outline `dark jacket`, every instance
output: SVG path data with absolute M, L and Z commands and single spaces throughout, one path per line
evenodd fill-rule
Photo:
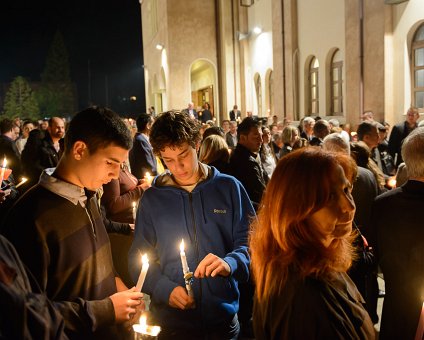
M 208 176 L 190 192 L 176 186 L 168 172 L 156 177 L 152 185 L 142 196 L 137 213 L 134 241 L 129 253 L 130 272 L 135 283 L 140 272 L 140 254 L 148 253 L 150 266 L 142 290 L 151 296 L 152 301 L 151 305 L 152 313 L 159 323 L 169 328 L 186 329 L 191 331 L 200 330 L 204 332 L 232 319 L 238 311 L 238 300 L 239 296 L 238 283 L 248 281 L 250 259 L 247 249 L 247 242 L 249 223 L 255 213 L 243 186 L 234 177 L 222 174 L 215 169 L 201 164 Z M 184 311 L 168 306 L 169 296 L 175 287 L 184 285 L 183 273 L 178 245 L 183 238 L 185 243 L 185 248 L 189 269 L 194 272 L 201 260 L 211 252 L 226 261 L 232 270 L 229 277 L 211 277 L 200 279 L 194 279 L 193 288 L 196 308 Z
M 10 138 L 4 135 L 0 135 L 0 167 L 3 162 L 5 156 L 7 160 L 7 168 L 11 168 L 15 181 L 19 181 L 22 174 L 21 159 L 20 154 L 16 146 L 14 141 Z
M 27 275 L 24 265 L 12 245 L 4 237 L 0 235 L 0 299 L 1 303 L 0 314 L 0 338 L 5 339 L 66 339 L 64 332 L 64 322 L 57 308 L 47 299 L 46 295 L 42 293 L 37 285 L 28 278 L 32 275 Z
M 332 281 L 325 281 L 309 277 L 302 281 L 293 274 L 289 274 L 288 280 L 285 286 L 279 294 L 274 294 L 266 301 L 259 303 L 255 301 L 253 321 L 255 336 L 257 340 L 337 339 L 361 339 L 368 340 L 375 339 L 375 332 L 371 321 L 363 306 L 364 301 L 353 283 L 345 273 L 338 273 Z
M 113 267 L 109 239 L 99 209 L 97 194 L 58 180 L 44 173 L 39 184 L 33 187 L 22 196 L 11 209 L 2 226 L 2 233 L 12 242 L 24 263 L 34 276 L 42 291 L 53 301 L 70 301 L 62 305 L 61 312 L 66 321 L 67 335 L 71 337 L 103 337 L 104 331 L 111 332 L 115 316 L 113 305 L 109 297 L 116 292 L 115 273 Z M 81 304 L 81 310 L 75 313 L 75 306 L 71 303 L 80 299 L 86 300 Z M 73 194 L 73 198 L 64 198 L 69 193 Z M 83 207 L 82 202 L 84 197 L 87 201 Z
M 391 156 L 395 162 L 395 166 L 397 166 L 404 161 L 403 160 L 401 154 L 401 146 L 403 141 L 413 129 L 409 129 L 406 120 L 405 122 L 394 125 L 390 134 L 388 146 L 388 151 Z
M 132 174 L 139 179 L 143 178 L 148 171 L 152 176 L 157 175 L 157 164 L 156 160 L 151 144 L 143 134 L 139 132 L 137 132 L 134 138 L 133 146 L 129 153 L 129 160 Z
M 424 182 L 409 180 L 405 185 L 378 196 L 373 206 L 372 225 L 377 232 L 377 256 L 384 275 L 386 294 L 384 300 L 380 333 L 380 339 L 414 339 L 418 324 L 423 302 L 424 266 L 424 233 L 422 213 L 424 205 Z
M 232 152 L 230 160 L 230 174 L 237 178 L 244 186 L 254 206 L 258 206 L 262 198 L 262 196 L 266 186 L 266 179 L 262 165 L 258 162 L 257 157 L 241 144 L 237 144 L 236 149 Z

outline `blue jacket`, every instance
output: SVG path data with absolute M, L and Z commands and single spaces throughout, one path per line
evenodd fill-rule
M 197 185 L 190 193 L 176 186 L 159 184 L 170 180 L 169 173 L 156 177 L 152 186 L 143 195 L 138 208 L 134 240 L 129 253 L 129 269 L 135 283 L 140 272 L 141 262 L 141 254 L 147 253 L 150 264 L 142 290 L 151 296 L 151 311 L 160 324 L 170 328 L 207 330 L 230 320 L 237 313 L 239 305 L 239 297 L 238 282 L 248 281 L 250 260 L 247 247 L 250 220 L 256 216 L 245 189 L 234 177 L 222 174 L 213 167 L 205 167 L 209 173 L 207 179 Z M 177 286 L 185 286 L 183 276 L 179 247 L 182 238 L 185 243 L 185 252 L 190 270 L 194 273 L 199 263 L 207 254 L 212 253 L 224 259 L 231 267 L 231 275 L 225 278 L 220 276 L 200 279 L 194 278 L 193 287 L 196 304 L 195 309 L 185 311 L 170 307 L 168 303 L 171 292 Z

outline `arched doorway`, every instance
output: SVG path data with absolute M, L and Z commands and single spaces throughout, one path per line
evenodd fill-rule
M 214 118 L 218 118 L 215 111 L 216 106 L 217 108 L 216 92 L 217 94 L 216 83 L 216 71 L 212 63 L 204 59 L 199 59 L 192 63 L 190 70 L 191 94 L 191 98 L 195 108 L 199 110 L 203 108 L 205 103 L 209 103 L 212 114 Z

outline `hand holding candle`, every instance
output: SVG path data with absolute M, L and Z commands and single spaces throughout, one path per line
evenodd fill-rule
M 136 292 L 141 291 L 144 283 L 149 265 L 147 254 L 144 254 L 142 257 L 142 267 L 136 286 Z
M 180 254 L 183 272 L 183 274 L 188 295 L 193 298 L 194 298 L 194 293 L 191 286 L 192 284 L 193 278 L 193 274 L 189 269 L 184 249 L 184 241 L 183 238 L 180 244 Z

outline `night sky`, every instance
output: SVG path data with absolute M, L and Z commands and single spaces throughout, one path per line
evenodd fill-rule
M 0 6 L 0 84 L 9 83 L 14 77 L 21 75 L 32 81 L 40 81 L 40 75 L 44 68 L 46 56 L 56 30 L 60 30 L 64 38 L 69 56 L 72 81 L 76 83 L 78 91 L 78 110 L 89 105 L 89 74 L 91 74 L 91 103 L 98 105 L 107 105 L 123 115 L 140 113 L 144 108 L 144 85 L 142 64 L 141 19 L 139 0 L 75 0 L 71 1 L 53 0 L 28 1 L 16 0 L 10 1 L 2 0 Z M 129 102 L 129 96 L 137 96 L 137 101 Z

